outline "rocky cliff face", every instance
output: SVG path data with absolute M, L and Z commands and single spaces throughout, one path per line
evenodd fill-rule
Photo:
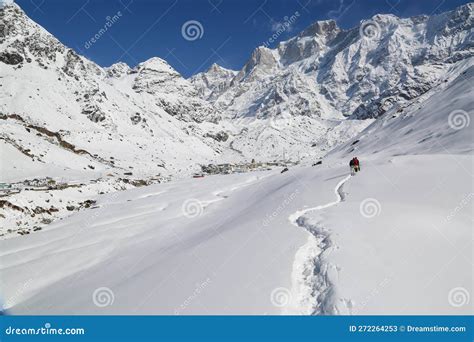
M 167 113 L 184 121 L 195 121 L 197 122 L 208 121 L 218 122 L 219 116 L 215 108 L 207 102 L 198 97 L 198 92 L 192 83 L 186 80 L 165 61 L 156 57 L 138 65 L 133 71 L 136 76 L 133 81 L 132 88 L 137 94 L 146 93 L 152 95 L 158 105 L 164 109 Z
M 414 99 L 443 81 L 442 76 L 451 64 L 474 56 L 473 29 L 473 4 L 467 4 L 452 11 L 430 17 L 424 16 L 403 19 L 392 15 L 377 15 L 350 30 L 339 29 L 334 21 L 323 21 L 315 23 L 295 37 L 278 45 L 275 49 L 257 48 L 244 66 L 234 78 L 230 86 L 218 96 L 209 99 L 231 117 L 238 116 L 277 117 L 283 113 L 333 119 L 342 116 L 358 119 L 375 118 L 382 114 L 394 103 L 402 104 Z M 199 92 L 206 95 L 206 89 Z
M 207 100 L 212 101 L 229 88 L 233 79 L 238 72 L 232 70 L 226 69 L 214 63 L 206 72 L 199 73 L 190 78 L 190 82 L 198 89 L 199 96 Z

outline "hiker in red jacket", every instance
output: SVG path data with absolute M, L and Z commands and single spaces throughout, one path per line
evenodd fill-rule
M 355 175 L 355 166 L 354 162 L 355 158 L 352 158 L 349 163 L 351 175 L 353 175 L 351 176 Z
M 351 170 L 351 175 L 355 175 L 356 172 L 360 171 L 360 165 L 359 161 L 357 157 L 353 157 L 350 161 L 349 165 Z
M 355 172 L 359 172 L 360 170 L 360 165 L 359 161 L 357 157 L 356 157 L 352 160 L 354 160 L 354 166 Z

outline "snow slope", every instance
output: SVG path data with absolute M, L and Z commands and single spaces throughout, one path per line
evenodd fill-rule
M 474 107 L 472 82 L 474 78 L 473 60 L 469 59 L 452 66 L 443 76 L 444 82 L 425 94 L 417 101 L 406 106 L 395 106 L 354 138 L 330 152 L 324 161 L 332 165 L 345 163 L 356 154 L 363 162 L 361 174 L 335 186 L 337 201 L 295 213 L 289 220 L 311 233 L 308 242 L 297 254 L 297 268 L 306 269 L 306 276 L 294 276 L 293 291 L 298 299 L 286 312 L 310 314 L 445 314 L 473 313 L 468 299 L 473 287 L 472 279 L 473 221 L 473 201 L 474 133 L 471 122 Z M 321 271 L 315 276 L 308 269 L 314 269 L 314 260 Z M 456 305 L 459 299 L 463 305 Z
M 295 209 L 302 204 L 298 195 L 302 188 L 293 188 L 302 181 L 290 174 L 266 173 L 260 173 L 211 177 L 204 179 L 182 181 L 105 196 L 98 202 L 102 207 L 90 213 L 81 213 L 52 226 L 46 231 L 20 239 L 11 239 L 2 243 L 2 290 L 14 313 L 123 313 L 166 313 L 170 314 L 213 313 L 276 313 L 280 310 L 272 305 L 268 297 L 260 294 L 270 292 L 277 285 L 289 286 L 294 251 L 305 241 L 305 232 L 288 225 L 286 211 Z M 99 309 L 92 301 L 92 292 L 99 287 L 108 287 L 113 291 L 115 299 L 113 306 Z M 262 213 L 272 214 L 275 203 L 282 203 L 289 198 L 293 198 L 283 212 L 267 223 Z M 205 282 L 201 293 L 182 308 L 183 303 Z M 15 292 L 28 280 L 28 287 L 15 297 Z
M 348 157 L 354 154 L 372 158 L 377 155 L 397 155 L 434 153 L 439 154 L 472 154 L 474 146 L 474 131 L 472 126 L 474 103 L 474 90 L 472 85 L 474 78 L 474 59 L 471 58 L 453 65 L 443 74 L 444 82 L 431 90 L 414 102 L 406 106 L 396 105 L 385 114 L 355 137 L 331 151 L 327 156 L 337 158 Z
M 51 178 L 62 183 L 85 183 L 84 188 L 70 189 L 63 194 L 59 191 L 25 192 L 11 196 L 0 190 L 0 239 L 22 232 L 31 233 L 48 222 L 68 215 L 67 206 L 79 207 L 84 200 L 92 201 L 101 192 L 111 192 L 129 187 L 133 184 L 143 185 L 172 178 L 187 177 L 200 170 L 200 164 L 216 163 L 221 157 L 223 146 L 215 139 L 205 136 L 215 126 L 220 114 L 212 105 L 198 97 L 197 89 L 160 58 L 151 58 L 132 69 L 122 62 L 107 68 L 102 68 L 64 45 L 42 27 L 30 19 L 17 4 L 8 4 L 0 8 L 0 159 L 0 183 L 14 186 L 29 180 Z M 227 156 L 236 162 L 241 156 L 231 151 Z
M 364 163 L 360 174 L 347 180 L 348 167 L 297 167 L 283 174 L 273 172 L 211 177 L 153 186 L 105 196 L 98 201 L 101 208 L 77 214 L 52 225 L 46 230 L 29 236 L 1 241 L 1 289 L 10 312 L 20 314 L 267 314 L 291 313 L 305 314 L 469 314 L 470 306 L 456 307 L 448 303 L 448 292 L 454 288 L 472 289 L 472 209 L 471 190 L 473 157 L 432 155 L 399 157 Z M 367 198 L 375 198 L 375 212 L 362 205 Z M 346 181 L 340 193 L 341 203 L 333 191 Z
M 472 314 L 472 306 L 466 303 L 461 307 L 451 306 L 449 293 L 452 289 L 462 288 L 469 292 L 473 290 L 472 265 L 473 233 L 472 228 L 472 176 L 474 160 L 472 156 L 431 155 L 399 157 L 385 161 L 369 162 L 363 166 L 363 171 L 344 185 L 346 200 L 338 207 L 329 208 L 320 216 L 310 214 L 304 225 L 328 232 L 334 244 L 324 257 L 332 271 L 330 281 L 336 284 L 329 300 L 330 306 L 326 304 L 324 313 L 337 314 Z
M 305 212 L 297 212 L 292 218 L 298 217 L 297 224 L 312 233 L 297 255 L 292 292 L 296 298 L 285 312 L 293 314 L 471 314 L 472 309 L 464 296 L 472 290 L 472 253 L 473 243 L 472 220 L 472 186 L 473 156 L 430 155 L 398 157 L 386 160 L 369 162 L 363 165 L 362 172 L 346 181 L 341 189 L 342 200 L 330 203 L 321 209 L 317 207 Z M 461 287 L 462 306 L 454 306 L 450 291 Z M 319 272 L 312 274 L 315 262 Z M 434 174 L 433 169 L 440 170 Z

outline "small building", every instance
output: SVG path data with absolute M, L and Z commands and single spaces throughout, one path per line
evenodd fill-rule
M 6 190 L 11 189 L 11 185 L 7 183 L 0 183 L 0 190 Z

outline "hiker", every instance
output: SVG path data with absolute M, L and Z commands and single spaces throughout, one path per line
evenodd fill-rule
M 359 161 L 357 157 L 355 157 L 354 160 L 354 166 L 355 172 L 359 172 L 360 170 L 360 165 Z
M 352 158 L 349 163 L 351 174 L 352 176 L 355 175 L 355 167 L 354 162 L 355 158 Z
M 353 157 L 350 161 L 349 165 L 351 170 L 351 175 L 355 175 L 355 173 L 360 171 L 360 163 L 357 157 Z

